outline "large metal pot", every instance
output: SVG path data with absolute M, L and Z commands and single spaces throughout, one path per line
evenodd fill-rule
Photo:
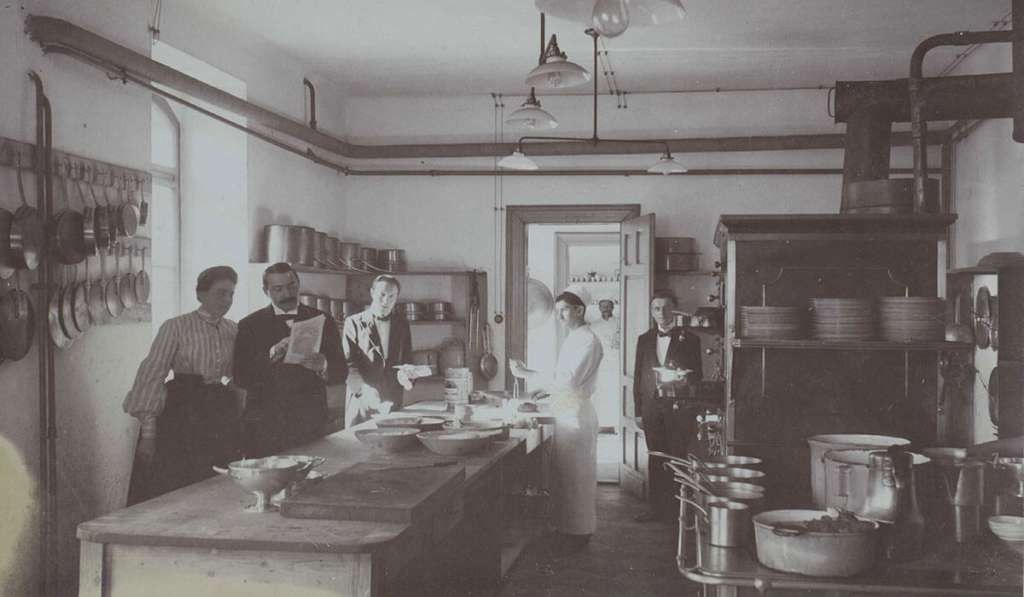
M 338 246 L 338 260 L 341 265 L 348 269 L 354 269 L 358 267 L 360 255 L 360 244 L 353 242 L 339 241 Z
M 338 298 L 329 298 L 329 312 L 332 318 L 339 322 L 343 321 L 345 319 L 344 306 L 345 301 Z
M 272 224 L 265 227 L 266 262 L 282 262 L 310 266 L 314 266 L 315 240 L 315 231 L 312 227 Z
M 303 305 L 314 308 L 318 307 L 317 306 L 317 300 L 319 298 L 315 295 L 309 294 L 303 294 L 299 293 L 298 302 Z
M 329 314 L 331 310 L 331 298 L 326 296 L 316 296 L 316 308 L 321 311 L 325 313 Z
M 358 266 L 365 269 L 376 270 L 378 269 L 379 258 L 377 249 L 368 247 L 360 247 L 359 252 L 359 257 L 357 262 Z
M 857 513 L 864 504 L 868 491 L 870 453 L 876 450 L 864 449 L 844 449 L 842 450 L 830 450 L 825 455 L 825 478 L 826 506 L 839 508 Z M 929 458 L 920 454 L 912 454 L 912 465 L 916 467 L 930 462 Z
M 328 269 L 333 269 L 334 265 L 327 259 L 327 242 L 328 237 L 326 233 L 314 230 L 314 264 L 318 267 Z
M 681 499 L 694 507 L 704 516 L 709 528 L 709 545 L 724 547 L 740 547 L 744 545 L 749 534 L 751 512 L 748 505 L 722 498 L 708 498 L 704 506 L 685 498 Z
M 816 510 L 776 510 L 759 513 L 753 517 L 757 557 L 763 565 L 777 570 L 812 576 L 826 576 L 846 577 L 855 575 L 871 567 L 875 560 L 877 523 L 873 522 L 867 523 L 864 529 L 845 532 L 800 531 L 785 527 L 821 518 L 828 512 Z
M 830 450 L 862 448 L 885 449 L 891 446 L 906 445 L 911 442 L 907 439 L 889 436 L 858 434 L 825 434 L 809 437 L 807 441 L 810 447 L 810 466 L 813 500 L 815 506 L 819 508 L 826 508 L 825 471 L 825 454 Z
M 326 236 L 324 250 L 324 260 L 332 269 L 343 269 L 344 265 L 339 262 L 339 246 L 340 242 L 338 238 L 331 236 Z

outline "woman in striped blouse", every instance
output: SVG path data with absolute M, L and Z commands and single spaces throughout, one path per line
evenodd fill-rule
M 141 422 L 128 499 L 130 505 L 193 483 L 212 475 L 212 465 L 231 461 L 239 456 L 239 394 L 230 383 L 237 323 L 223 317 L 232 305 L 237 273 L 229 266 L 216 266 L 203 271 L 198 278 L 195 290 L 200 306 L 194 311 L 168 320 L 161 325 L 149 353 L 140 365 L 132 388 L 124 400 L 123 409 Z M 171 371 L 174 379 L 166 381 Z

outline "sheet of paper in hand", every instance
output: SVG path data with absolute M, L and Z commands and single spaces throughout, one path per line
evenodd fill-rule
M 283 363 L 292 364 L 299 364 L 306 358 L 320 351 L 323 327 L 325 318 L 322 314 L 310 319 L 293 322 L 287 350 Z

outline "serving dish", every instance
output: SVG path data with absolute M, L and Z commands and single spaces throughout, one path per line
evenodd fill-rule
M 471 454 L 489 445 L 497 436 L 492 432 L 487 432 L 457 429 L 458 430 L 446 430 L 422 432 L 416 436 L 427 449 L 438 454 L 448 456 L 459 456 Z
M 362 443 L 376 450 L 387 452 L 399 452 L 414 447 L 416 443 L 416 435 L 420 432 L 418 428 L 412 427 L 389 427 L 381 429 L 362 429 L 355 432 L 356 438 Z

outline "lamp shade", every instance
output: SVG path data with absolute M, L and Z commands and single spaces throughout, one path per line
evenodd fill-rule
M 687 169 L 669 154 L 665 152 L 656 163 L 647 169 L 647 172 L 655 174 L 661 174 L 665 175 L 677 173 L 683 173 L 687 172 Z
M 681 0 L 622 0 L 622 4 L 628 12 L 627 20 L 629 27 L 640 27 L 661 25 L 684 19 L 686 15 L 686 10 Z M 541 12 L 554 17 L 585 25 L 590 27 L 595 14 L 595 8 L 600 0 L 534 0 L 535 7 Z
M 552 89 L 568 88 L 577 86 L 587 83 L 591 78 L 591 73 L 582 67 L 560 56 L 549 57 L 545 63 L 539 65 L 530 72 L 525 81 L 526 85 L 539 88 Z
M 503 158 L 498 162 L 498 167 L 514 170 L 536 170 L 539 168 L 536 163 L 521 152 L 517 150 L 510 155 Z
M 553 129 L 558 126 L 558 122 L 553 115 L 542 109 L 541 105 L 532 89 L 531 93 L 522 106 L 511 113 L 505 121 L 506 124 L 532 130 L 543 129 Z

